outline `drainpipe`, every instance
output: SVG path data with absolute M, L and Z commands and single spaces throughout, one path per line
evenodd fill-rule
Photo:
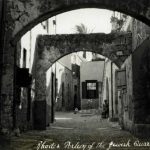
M 111 60 L 111 95 L 112 109 L 112 119 L 114 115 L 113 104 L 113 62 Z

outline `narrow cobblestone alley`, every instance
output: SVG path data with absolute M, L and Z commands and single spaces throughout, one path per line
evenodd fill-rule
M 121 130 L 118 124 L 113 122 L 110 122 L 106 119 L 101 119 L 99 115 L 97 115 L 90 113 L 79 113 L 75 114 L 72 112 L 68 113 L 64 113 L 61 112 L 57 113 L 56 112 L 55 123 L 50 126 L 46 131 L 33 131 L 23 134 L 22 133 L 20 137 L 14 137 L 11 142 L 12 150 L 38 150 L 43 149 L 47 150 L 52 149 L 69 150 L 73 149 L 74 150 L 92 150 L 90 149 L 97 150 L 107 150 L 111 149 L 118 150 L 122 149 L 129 150 L 139 150 L 137 149 L 143 150 L 147 149 L 148 150 L 150 147 L 146 146 L 145 147 L 141 147 L 138 142 L 138 139 L 133 136 L 128 132 Z M 148 145 L 148 140 L 144 140 L 145 141 Z M 109 146 L 112 145 L 115 144 L 114 146 Z M 118 147 L 117 143 L 119 143 Z

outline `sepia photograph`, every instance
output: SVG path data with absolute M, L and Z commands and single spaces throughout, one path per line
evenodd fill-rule
M 47 0 L 0 0 L 0 150 L 150 150 L 150 0 Z

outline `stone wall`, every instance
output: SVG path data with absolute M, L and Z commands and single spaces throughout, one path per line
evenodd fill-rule
M 134 110 L 135 108 L 134 121 L 136 123 L 145 123 L 149 124 L 150 122 L 150 113 L 149 109 L 150 105 L 150 95 L 149 97 L 150 89 L 150 80 L 149 78 L 150 72 L 149 68 L 150 64 L 149 60 L 150 56 L 150 51 L 149 53 L 150 47 L 150 41 L 148 37 L 134 52 L 133 55 L 133 85 L 134 103 Z
M 133 86 L 133 82 L 132 65 L 132 55 L 130 55 L 126 60 L 122 66 L 122 67 L 120 68 L 125 69 L 126 75 L 126 86 L 123 93 L 123 89 L 121 91 L 122 95 L 121 93 L 121 98 L 119 100 L 123 102 L 120 102 L 122 111 L 122 115 L 124 116 L 120 116 L 123 120 L 123 124 L 121 124 L 122 127 L 129 130 L 132 130 L 132 125 L 134 121 L 134 103 Z
M 150 34 L 150 27 L 143 23 L 133 18 L 132 19 L 131 23 L 132 25 L 131 29 L 132 31 L 132 36 L 133 34 L 132 39 L 132 47 L 133 51 L 139 46 L 141 45 L 139 44 L 143 44 L 142 43 Z
M 51 92 L 52 92 L 51 88 L 53 87 L 51 86 L 58 88 L 56 89 L 55 98 L 55 102 L 54 106 L 56 111 L 66 111 L 73 110 L 73 104 L 74 106 L 73 98 L 72 79 L 72 71 L 58 62 L 56 62 L 52 67 L 48 69 L 47 73 L 47 77 L 46 77 L 48 82 L 47 85 L 47 101 L 51 108 L 52 95 Z M 57 81 L 57 85 L 54 83 L 52 86 L 51 75 L 52 71 L 53 72 L 55 77 Z M 62 84 L 64 84 L 64 89 L 62 92 Z M 62 106 L 62 98 L 64 102 L 64 106 Z M 55 64 L 56 66 L 56 72 L 55 69 Z
M 117 94 L 116 79 L 116 70 L 118 70 L 118 68 L 113 62 L 112 67 L 112 75 L 113 73 L 112 80 L 112 85 L 113 91 L 112 89 L 113 95 L 113 116 L 111 116 L 115 119 L 118 119 L 118 103 Z
M 64 62 L 65 58 L 64 56 L 63 61 L 61 61 L 61 59 L 54 63 L 46 72 L 46 106 L 47 104 L 46 111 L 47 111 L 46 118 L 46 123 L 48 126 L 51 122 L 52 124 L 52 120 L 55 115 L 55 111 L 68 111 L 73 110 L 74 106 L 73 95 L 73 82 L 72 71 L 68 68 L 61 62 Z M 62 86 L 64 86 L 64 89 L 62 89 Z M 68 60 L 67 57 L 66 60 Z M 53 82 L 52 80 L 53 77 Z M 53 115 L 52 113 L 53 110 Z
M 33 105 L 33 100 L 31 96 L 31 87 L 32 85 L 27 86 L 29 87 L 23 87 L 16 84 L 15 89 L 15 110 L 14 110 L 16 122 L 16 128 L 19 128 L 21 132 L 24 131 L 28 130 L 33 128 L 33 124 L 32 117 L 33 113 L 32 109 Z M 21 68 L 27 68 L 27 63 L 23 62 L 23 51 L 24 49 L 22 47 L 21 42 L 20 40 L 17 44 L 17 48 L 16 63 L 16 67 L 20 69 Z M 30 51 L 28 48 L 26 51 L 26 58 L 28 54 L 29 56 Z M 15 81 L 19 80 L 18 79 L 17 76 Z M 26 79 L 21 79 L 24 80 Z
M 103 89 L 104 87 L 103 92 L 103 98 L 102 102 L 103 104 L 105 99 L 109 101 L 109 118 L 112 119 L 118 118 L 118 112 L 117 112 L 118 110 L 116 92 L 117 88 L 116 90 L 116 80 L 115 73 L 118 68 L 116 65 L 109 60 L 107 59 L 105 62 L 104 80 L 103 87 L 104 85 Z
M 81 104 L 81 109 L 85 110 L 86 109 L 98 109 L 100 107 L 101 99 L 100 100 L 101 96 L 101 91 L 100 91 L 103 80 L 104 64 L 104 60 L 100 61 L 85 62 L 81 63 L 80 70 L 80 85 L 81 89 L 80 87 Z M 83 96 L 86 91 L 87 89 L 86 81 L 91 81 L 89 80 L 94 80 L 96 81 L 98 85 L 96 87 L 98 94 L 96 97 L 97 98 L 86 98 L 86 93 L 85 94 L 85 96 Z M 85 88 L 84 86 L 83 84 L 85 84 Z
M 46 70 L 50 67 L 52 63 L 53 63 L 60 58 L 70 53 L 82 51 L 88 51 L 100 54 L 108 58 L 113 61 L 119 66 L 122 64 L 126 57 L 130 54 L 131 44 L 131 33 L 117 34 L 112 33 L 110 34 L 96 33 L 98 34 L 81 34 L 61 35 L 40 35 L 37 39 L 36 51 L 37 57 L 34 59 L 38 60 L 37 64 L 43 66 L 44 68 L 42 69 Z M 119 51 L 121 48 L 121 55 L 117 53 L 118 49 Z
M 132 48 L 133 54 L 132 54 L 128 57 L 124 63 L 121 68 L 125 68 L 126 70 L 126 80 L 127 84 L 126 91 L 122 96 L 123 104 L 122 103 L 123 113 L 123 128 L 129 130 L 137 135 L 144 136 L 149 136 L 147 131 L 149 130 L 149 105 L 149 97 L 147 93 L 148 93 L 149 87 L 149 76 L 148 78 L 149 72 L 148 66 L 149 62 L 149 34 L 150 28 L 146 25 L 139 21 L 131 17 L 128 29 L 132 32 Z
M 150 94 L 149 96 L 150 90 L 150 70 L 149 65 L 150 51 L 150 41 L 148 37 L 134 52 L 133 55 L 133 65 L 132 63 L 133 69 L 133 99 L 134 105 L 133 109 L 134 113 L 133 119 L 134 117 L 134 126 L 132 130 L 136 135 L 145 136 L 150 136 L 148 130 L 149 132 L 150 124 L 150 108 L 149 110 L 150 104 Z

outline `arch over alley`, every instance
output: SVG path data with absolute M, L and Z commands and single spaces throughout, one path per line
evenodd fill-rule
M 91 52 L 100 54 L 108 58 L 114 62 L 114 63 L 120 67 L 123 63 L 126 58 L 130 55 L 131 51 L 131 33 L 128 33 L 120 35 L 114 34 L 115 33 L 109 34 L 104 34 L 98 33 L 100 34 L 88 34 L 56 35 L 39 35 L 36 42 L 35 56 L 34 60 L 33 71 L 33 76 L 35 76 L 35 100 L 37 101 L 41 101 L 46 102 L 46 72 L 51 65 L 55 62 L 62 57 L 66 55 L 74 52 L 87 51 L 91 51 Z M 40 119 L 38 115 L 39 110 L 43 110 L 46 105 L 44 104 L 42 105 L 38 105 L 36 108 L 35 113 L 36 113 L 35 117 L 38 116 L 38 119 L 35 119 L 37 122 L 42 124 L 44 114 Z M 121 52 L 121 55 L 118 55 L 118 52 Z M 44 110 L 43 113 L 45 113 Z
M 127 1 L 116 0 L 112 2 L 111 0 L 85 0 L 87 1 L 81 0 L 76 1 L 72 0 L 64 0 L 60 1 L 52 0 L 42 1 L 38 0 L 30 1 L 25 2 L 21 0 L 16 0 L 18 1 L 8 2 L 8 6 L 7 9 L 11 11 L 7 11 L 7 17 L 9 24 L 8 24 L 10 29 L 10 27 L 12 28 L 13 26 L 13 32 L 12 36 L 14 41 L 16 41 L 24 34 L 33 27 L 40 22 L 58 14 L 71 10 L 82 8 L 100 8 L 112 10 L 121 12 L 131 16 L 149 25 L 150 19 L 150 2 L 142 0 L 138 1 L 139 2 L 132 0 L 125 0 Z

